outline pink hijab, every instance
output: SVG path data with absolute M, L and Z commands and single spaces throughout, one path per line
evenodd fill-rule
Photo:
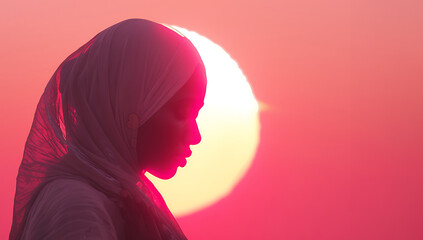
M 17 179 L 16 193 L 14 202 L 13 223 L 9 239 L 19 239 L 29 212 L 34 201 L 44 185 L 56 179 L 81 179 L 117 202 L 125 202 L 125 219 L 129 226 L 130 239 L 136 239 L 137 232 L 142 232 L 147 239 L 185 239 L 184 235 L 158 192 L 143 174 L 138 171 L 136 145 L 138 128 L 168 101 L 186 82 L 197 68 L 200 68 L 205 79 L 205 68 L 197 51 L 190 41 L 181 34 L 161 24 L 141 19 L 129 19 L 118 23 L 102 31 L 72 54 L 61 64 L 50 79 L 38 104 L 25 148 Z

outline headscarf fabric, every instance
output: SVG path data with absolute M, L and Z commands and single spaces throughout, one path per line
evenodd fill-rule
M 136 235 L 142 232 L 144 239 L 185 239 L 184 235 L 158 192 L 138 168 L 139 157 L 136 151 L 138 128 L 156 112 L 185 84 L 195 70 L 200 69 L 205 77 L 204 65 L 195 47 L 185 36 L 170 27 L 144 19 L 129 19 L 118 23 L 102 31 L 64 60 L 57 69 L 49 81 L 38 103 L 31 128 L 26 142 L 22 161 L 18 172 L 10 239 L 20 239 L 23 230 L 33 203 L 43 186 L 56 179 L 80 179 L 102 192 L 108 197 L 125 203 L 124 216 L 129 227 L 127 239 L 141 239 Z

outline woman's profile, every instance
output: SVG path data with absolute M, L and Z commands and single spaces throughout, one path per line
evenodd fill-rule
M 206 75 L 204 65 L 196 49 L 186 37 L 165 25 L 142 19 L 128 19 L 103 30 L 64 60 L 50 79 L 39 101 L 25 146 L 23 157 L 18 174 L 10 239 L 187 239 L 159 193 L 144 175 L 146 171 L 162 179 L 170 179 L 176 172 L 178 167 L 183 167 L 191 153 L 190 145 L 198 144 L 202 139 L 195 120 L 203 104 L 206 88 Z

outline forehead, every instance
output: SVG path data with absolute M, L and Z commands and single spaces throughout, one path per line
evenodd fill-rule
M 203 73 L 197 68 L 192 75 L 184 85 L 170 100 L 170 102 L 178 101 L 183 100 L 189 100 L 198 101 L 202 103 L 204 100 L 204 98 L 206 90 L 206 83 L 207 85 L 206 79 Z

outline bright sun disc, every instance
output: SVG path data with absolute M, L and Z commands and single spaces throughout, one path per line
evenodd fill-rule
M 260 127 L 258 113 L 258 104 L 246 79 L 236 62 L 218 45 L 195 32 L 179 27 L 171 26 L 189 39 L 197 49 L 205 65 L 208 80 L 204 106 L 200 112 L 197 120 L 202 137 L 202 142 L 198 145 L 191 147 L 193 153 L 191 157 L 187 159 L 187 165 L 183 168 L 179 168 L 177 174 L 172 179 L 164 181 L 156 178 L 148 173 L 147 175 L 162 194 L 174 216 L 186 215 L 206 207 L 214 203 L 229 194 L 234 187 L 244 175 L 250 166 L 255 154 L 259 140 L 259 131 Z

